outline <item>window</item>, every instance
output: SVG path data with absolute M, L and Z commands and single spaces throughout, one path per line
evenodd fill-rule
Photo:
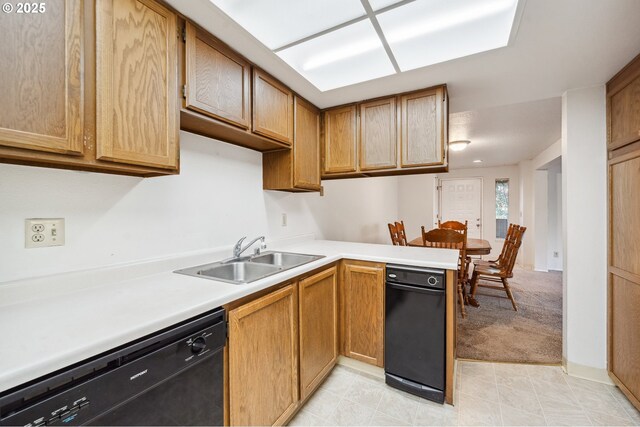
M 508 226 L 508 216 L 509 194 L 509 179 L 497 179 L 495 184 L 496 204 L 496 238 L 501 239 L 505 239 Z

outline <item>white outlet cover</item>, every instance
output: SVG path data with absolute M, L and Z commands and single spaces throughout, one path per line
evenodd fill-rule
M 30 218 L 25 220 L 25 248 L 35 248 L 55 246 L 63 246 L 65 243 L 65 222 L 64 218 Z

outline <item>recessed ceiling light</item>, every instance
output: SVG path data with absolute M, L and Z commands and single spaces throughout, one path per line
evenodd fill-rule
M 473 160 L 473 163 L 482 163 L 483 161 L 479 159 L 475 159 L 477 160 Z
M 459 141 L 455 141 L 449 142 L 449 148 L 453 151 L 461 151 L 467 148 L 467 147 L 470 143 L 470 141 L 468 140 L 457 140 Z

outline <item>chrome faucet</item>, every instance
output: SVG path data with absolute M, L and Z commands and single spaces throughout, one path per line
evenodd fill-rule
M 242 243 L 246 238 L 246 236 L 240 239 L 235 245 L 233 251 L 233 257 L 236 258 L 240 257 L 241 254 L 259 240 L 261 241 L 260 247 L 254 250 L 254 255 L 259 255 L 262 249 L 266 249 L 265 238 L 263 235 L 254 239 L 243 248 Z

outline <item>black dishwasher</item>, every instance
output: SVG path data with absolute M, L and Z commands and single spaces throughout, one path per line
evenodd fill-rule
M 429 268 L 393 265 L 386 266 L 385 315 L 385 380 L 388 385 L 439 403 L 444 402 L 445 372 L 445 341 L 446 327 L 445 274 L 443 270 Z
M 226 322 L 224 309 L 219 308 L 46 376 L 0 394 L 0 425 L 40 426 L 51 425 L 223 425 L 223 350 L 226 340 Z

